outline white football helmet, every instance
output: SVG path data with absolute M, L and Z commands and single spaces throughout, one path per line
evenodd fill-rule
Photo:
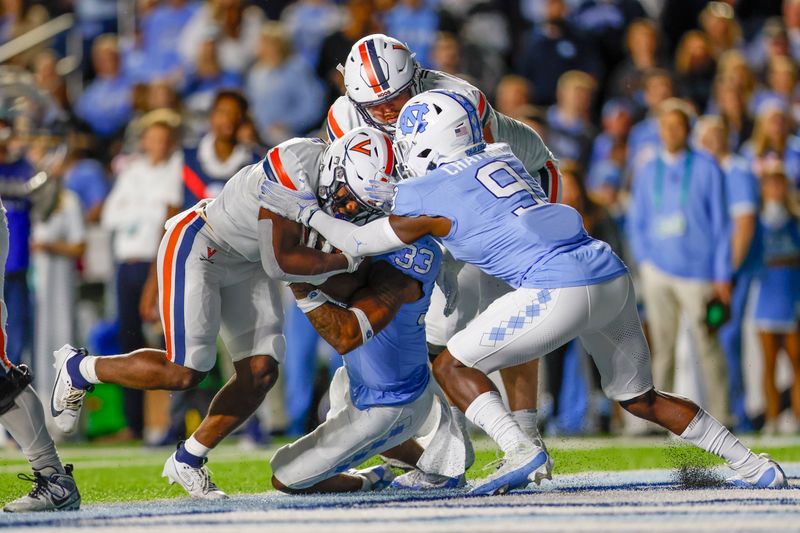
M 421 176 L 445 163 L 454 161 L 483 151 L 486 146 L 481 122 L 477 110 L 467 97 L 457 92 L 437 89 L 421 93 L 407 102 L 401 111 L 396 126 L 394 148 L 397 159 L 398 174 L 402 178 Z
M 360 225 L 386 215 L 379 204 L 370 199 L 367 190 L 372 180 L 388 183 L 396 182 L 394 175 L 395 161 L 390 138 L 387 134 L 370 127 L 360 127 L 352 130 L 331 144 L 325 153 L 319 179 L 318 195 L 322 208 L 330 215 L 347 220 Z
M 390 133 L 393 125 L 380 123 L 373 118 L 369 111 L 370 107 L 382 104 L 394 98 L 404 92 L 409 90 L 409 97 L 415 95 L 418 78 L 419 67 L 412 52 L 400 41 L 382 34 L 373 34 L 360 39 L 353 45 L 343 68 L 344 82 L 347 95 L 367 124 Z

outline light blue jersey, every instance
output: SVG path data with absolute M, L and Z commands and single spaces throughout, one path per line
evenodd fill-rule
M 548 203 L 543 191 L 505 144 L 494 144 L 481 153 L 443 166 L 422 177 L 414 178 L 399 183 L 392 214 L 400 216 L 441 216 L 452 220 L 452 230 L 440 240 L 457 259 L 475 265 L 488 274 L 504 281 L 515 288 L 557 288 L 597 284 L 627 273 L 627 268 L 606 243 L 590 238 L 583 227 L 581 214 L 566 205 Z
M 413 401 L 420 396 L 427 386 L 430 378 L 424 319 L 429 307 L 431 294 L 441 263 L 441 249 L 431 237 L 424 237 L 415 243 L 393 252 L 376 257 L 373 261 L 386 261 L 406 275 L 422 283 L 422 297 L 416 301 L 402 305 L 393 320 L 370 341 L 344 356 L 344 362 L 350 381 L 350 393 L 353 404 L 361 410 L 376 406 L 403 405 Z

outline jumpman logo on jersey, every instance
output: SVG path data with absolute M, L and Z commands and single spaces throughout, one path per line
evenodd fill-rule
M 424 132 L 427 126 L 427 122 L 423 118 L 429 111 L 428 105 L 425 103 L 407 106 L 398 121 L 398 126 L 403 133 L 403 134 L 410 135 L 415 131 L 420 133 Z

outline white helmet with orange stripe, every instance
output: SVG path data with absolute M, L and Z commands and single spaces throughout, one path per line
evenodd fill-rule
M 381 206 L 369 199 L 366 188 L 370 186 L 370 181 L 394 182 L 394 156 L 390 137 L 382 131 L 369 127 L 359 127 L 347 133 L 329 146 L 324 156 L 318 189 L 318 196 L 323 209 L 331 215 L 360 225 L 386 215 Z
M 322 140 L 315 138 L 292 138 L 269 150 L 263 162 L 263 169 L 268 179 L 294 190 L 301 190 L 304 182 L 311 191 L 316 190 L 319 180 L 319 172 L 322 154 L 328 145 Z
M 382 122 L 370 113 L 370 109 L 382 105 L 404 93 L 410 98 L 415 93 L 414 86 L 418 83 L 419 66 L 414 58 L 414 54 L 404 44 L 397 40 L 382 34 L 373 34 L 360 39 L 353 45 L 344 65 L 344 82 L 348 97 L 367 123 L 377 128 L 390 133 L 393 128 L 392 119 Z

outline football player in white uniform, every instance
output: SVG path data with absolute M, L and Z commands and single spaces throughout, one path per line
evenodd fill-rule
M 227 182 L 219 196 L 211 201 L 204 201 L 168 220 L 157 258 L 160 312 L 167 350 L 144 349 L 118 356 L 96 357 L 67 345 L 55 352 L 58 372 L 50 406 L 56 423 L 67 434 L 75 429 L 85 392 L 97 383 L 113 383 L 133 389 L 185 390 L 198 384 L 214 366 L 217 352 L 216 339 L 219 334 L 234 362 L 235 374 L 215 396 L 205 419 L 191 437 L 166 461 L 162 476 L 180 484 L 195 498 L 219 499 L 228 497 L 211 482 L 205 463 L 207 453 L 254 412 L 276 380 L 285 345 L 282 329 L 283 317 L 279 281 L 321 281 L 334 274 L 355 271 L 358 262 L 344 254 L 330 254 L 307 247 L 302 243 L 303 227 L 260 207 L 259 192 L 263 182 L 275 182 L 294 190 L 304 182 L 315 188 L 326 143 L 319 139 L 291 139 L 270 150 L 264 160 L 243 168 Z M 119 302 L 125 306 L 136 302 Z
M 326 131 L 332 141 L 358 126 L 368 125 L 394 135 L 394 124 L 403 105 L 414 95 L 433 89 L 448 89 L 464 94 L 477 109 L 487 142 L 503 142 L 508 144 L 534 178 L 538 179 L 550 202 L 557 202 L 560 197 L 560 177 L 557 160 L 534 130 L 521 122 L 493 110 L 480 90 L 463 80 L 442 72 L 420 68 L 411 50 L 398 40 L 381 34 L 365 36 L 354 44 L 342 69 L 347 94 L 338 98 L 328 111 Z M 427 337 L 432 355 L 438 354 L 456 332 L 460 331 L 492 302 L 512 289 L 507 284 L 482 272 L 476 267 L 457 262 L 446 252 L 438 287 L 434 290 L 430 309 L 426 319 Z M 538 373 L 538 361 L 534 361 L 504 369 L 500 373 L 507 390 L 509 405 L 517 421 L 533 439 L 541 444 L 536 417 Z
M 448 402 L 430 373 L 424 323 L 442 252 L 429 236 L 400 250 L 374 258 L 362 273 L 334 278 L 321 287 L 304 284 L 291 284 L 299 306 L 322 337 L 344 356 L 344 366 L 337 371 L 330 386 L 331 407 L 326 420 L 311 433 L 278 450 L 272 459 L 273 486 L 286 493 L 345 492 L 382 489 L 390 482 L 398 488 L 452 488 L 464 485 L 464 473 L 474 457 L 466 432 L 451 415 Z M 356 128 L 332 144 L 326 155 L 318 192 L 325 211 L 334 216 L 361 224 L 386 215 L 380 210 L 359 200 L 370 179 L 393 181 L 394 159 L 389 136 L 371 128 Z M 382 465 L 359 471 L 350 469 L 380 453 L 416 468 L 394 480 L 390 467 Z M 348 304 L 333 303 L 327 293 L 332 288 L 339 289 L 352 278 L 367 278 L 346 295 L 339 292 L 339 297 Z M 423 437 L 424 446 L 412 438 Z

